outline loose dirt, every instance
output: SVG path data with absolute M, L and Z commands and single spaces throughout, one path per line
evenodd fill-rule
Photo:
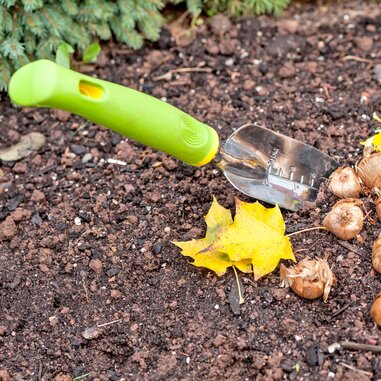
M 286 288 L 281 288 L 278 271 L 254 283 L 250 276 L 241 276 L 247 293 L 239 314 L 234 314 L 229 305 L 229 293 L 235 282 L 233 271 L 219 278 L 206 270 L 193 267 L 170 241 L 200 238 L 206 232 L 203 217 L 209 208 L 214 194 L 222 205 L 233 210 L 235 196 L 251 201 L 233 189 L 221 173 L 211 166 L 193 168 L 77 117 L 42 109 L 16 109 L 4 98 L 0 105 L 0 145 L 6 146 L 17 142 L 23 134 L 33 131 L 43 132 L 48 142 L 36 153 L 21 161 L 1 164 L 0 193 L 1 244 L 0 248 L 0 380 L 183 380 L 375 380 L 381 377 L 381 361 L 376 353 L 345 350 L 329 353 L 328 345 L 346 340 L 381 345 L 381 337 L 370 316 L 370 304 L 380 288 L 380 275 L 375 275 L 371 265 L 371 244 L 380 232 L 380 225 L 367 218 L 361 239 L 342 243 L 326 231 L 313 231 L 291 237 L 296 258 L 329 256 L 328 261 L 338 280 L 327 302 L 302 300 Z M 355 164 L 361 155 L 360 143 L 381 125 L 371 119 L 373 112 L 381 112 L 380 75 L 376 65 L 381 61 L 381 15 L 377 4 L 356 1 L 330 5 L 296 4 L 280 19 L 266 17 L 238 19 L 226 28 L 226 20 L 203 23 L 192 38 L 177 35 L 176 42 L 166 29 L 160 41 L 136 52 L 111 44 L 104 47 L 98 65 L 80 68 L 92 75 L 139 89 L 171 103 L 216 128 L 223 140 L 244 123 L 255 122 L 310 144 L 333 156 L 343 164 Z M 283 211 L 288 233 L 319 225 L 336 199 L 322 186 L 317 202 L 296 213 Z M 178 68 L 200 68 L 209 70 L 189 71 Z

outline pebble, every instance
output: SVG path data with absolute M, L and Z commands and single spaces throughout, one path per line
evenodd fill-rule
M 0 225 L 0 239 L 2 238 L 8 240 L 12 239 L 16 234 L 17 230 L 17 227 L 12 217 L 8 216 Z
M 288 292 L 288 289 L 286 288 L 272 288 L 271 291 L 272 294 L 274 299 L 277 301 L 281 301 L 285 300 L 285 298 Z
M 169 227 L 165 227 L 164 229 L 164 233 L 170 234 L 169 233 L 171 232 L 171 228 Z
M 213 345 L 217 347 L 221 346 L 223 344 L 227 341 L 227 339 L 224 335 L 220 334 L 218 334 L 213 341 Z
M 77 155 L 81 155 L 85 154 L 86 150 L 85 146 L 78 144 L 71 144 L 70 147 L 71 152 L 75 153 Z
M 256 83 L 252 80 L 248 79 L 249 80 L 245 80 L 243 84 L 243 88 L 245 91 L 249 91 L 253 89 L 255 87 Z
M 1 370 L 0 371 L 0 381 L 12 381 L 12 379 L 8 371 L 4 369 L 3 369 Z
M 62 313 L 60 314 L 64 314 L 64 315 L 69 313 L 70 312 L 70 308 L 68 307 L 63 307 L 60 312 Z
M 48 273 L 49 271 L 49 269 L 47 265 L 43 263 L 39 265 L 40 271 L 44 273 Z
M 44 238 L 40 241 L 40 247 L 43 247 L 52 249 L 56 247 L 59 242 L 59 240 L 58 236 L 48 236 Z
M 206 52 L 213 56 L 218 55 L 219 51 L 219 48 L 217 44 L 213 41 L 214 42 L 208 42 L 205 46 L 205 48 Z
M 38 212 L 37 214 L 36 212 L 35 216 L 34 214 L 31 220 L 32 223 L 36 225 L 41 225 L 43 221 L 42 220 Z
M 120 143 L 122 139 L 122 136 L 120 134 L 112 132 L 111 137 L 111 142 L 113 146 L 114 146 Z
M 117 268 L 109 268 L 111 269 L 107 270 L 107 275 L 108 277 L 112 277 L 118 274 L 120 270 Z
M 15 173 L 26 173 L 28 169 L 27 164 L 24 162 L 18 162 L 13 166 L 12 171 Z
M 365 36 L 361 36 L 363 37 L 355 37 L 354 40 L 356 46 L 360 49 L 364 51 L 368 51 L 372 49 L 373 47 L 373 40 L 371 37 Z
M 87 327 L 82 333 L 82 337 L 87 340 L 91 340 L 96 338 L 99 336 L 99 332 L 96 327 L 92 326 L 94 327 Z
M 103 266 L 102 262 L 98 259 L 92 259 L 89 264 L 89 266 L 94 272 L 98 273 L 98 274 L 102 272 Z
M 279 72 L 279 76 L 282 78 L 286 78 L 293 77 L 295 74 L 295 68 L 292 62 L 286 62 L 282 68 L 280 68 Z
M 376 78 L 376 79 L 380 84 L 381 82 L 381 64 L 378 64 L 374 66 L 374 74 Z
M 54 109 L 53 112 L 53 114 L 56 118 L 57 119 L 62 122 L 67 122 L 69 119 L 71 115 L 69 112 L 61 110 Z
M 224 15 L 220 13 L 212 17 L 209 21 L 209 23 L 212 33 L 218 36 L 227 32 L 231 30 L 232 28 L 232 24 L 229 18 Z
M 128 215 L 126 218 L 126 219 L 130 224 L 134 225 L 138 224 L 139 220 L 137 216 L 133 215 Z
M 33 202 L 41 202 L 45 200 L 45 194 L 42 192 L 36 189 L 32 192 L 32 194 L 30 200 Z
M 160 243 L 158 243 L 154 245 L 152 249 L 152 253 L 155 255 L 159 254 L 162 250 L 162 244 Z
M 8 209 L 9 211 L 13 211 L 16 210 L 19 205 L 23 200 L 24 199 L 20 196 L 16 196 L 9 200 L 8 205 Z
M 112 298 L 116 299 L 121 297 L 122 295 L 121 291 L 117 290 L 113 289 L 115 290 L 111 290 L 110 294 L 111 298 Z
M 314 344 L 308 348 L 306 352 L 306 360 L 309 366 L 314 367 L 322 364 L 324 358 L 323 355 L 320 350 L 316 344 Z
M 12 213 L 12 217 L 14 221 L 19 222 L 25 219 L 29 219 L 31 216 L 31 211 L 19 207 Z
M 228 56 L 233 55 L 236 50 L 237 50 L 238 42 L 238 41 L 234 39 L 231 39 L 227 40 L 223 40 L 219 45 L 219 50 L 222 55 Z
M 161 194 L 157 192 L 153 192 L 149 197 L 152 202 L 156 203 L 161 200 Z
M 289 19 L 285 19 L 277 22 L 277 26 L 278 30 L 281 35 L 295 34 L 298 31 L 299 27 L 299 23 L 297 20 Z
M 84 164 L 89 162 L 93 159 L 93 155 L 90 153 L 86 153 L 83 157 L 81 161 L 83 162 L 81 163 L 85 163 Z
M 0 336 L 4 336 L 6 334 L 7 330 L 7 328 L 5 326 L 1 325 L 0 326 Z

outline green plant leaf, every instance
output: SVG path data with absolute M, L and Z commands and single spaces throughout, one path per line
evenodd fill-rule
M 74 53 L 74 48 L 69 44 L 65 42 L 64 42 L 59 45 L 59 46 L 56 53 L 56 63 L 66 68 L 70 68 L 70 55 Z
M 82 62 L 87 63 L 96 61 L 97 58 L 100 52 L 101 52 L 101 48 L 99 44 L 97 43 L 91 43 L 83 53 Z

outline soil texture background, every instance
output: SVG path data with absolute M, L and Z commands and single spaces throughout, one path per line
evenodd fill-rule
M 26 132 L 39 131 L 48 139 L 39 151 L 20 161 L 1 163 L 0 194 L 0 380 L 70 381 L 75 380 L 376 380 L 381 378 L 381 360 L 377 353 L 345 350 L 327 351 L 331 344 L 348 340 L 368 344 L 381 345 L 381 336 L 369 313 L 371 303 L 380 289 L 380 278 L 371 267 L 371 246 L 380 231 L 370 200 L 366 203 L 371 212 L 360 238 L 344 243 L 325 231 L 315 231 L 293 236 L 292 243 L 297 258 L 326 257 L 338 280 L 327 302 L 302 300 L 287 288 L 281 288 L 278 270 L 254 283 L 251 276 L 241 275 L 245 291 L 245 303 L 234 314 L 229 303 L 229 295 L 235 283 L 233 270 L 221 277 L 192 265 L 170 241 L 204 237 L 205 229 L 204 218 L 214 195 L 223 206 L 234 211 L 234 197 L 254 201 L 235 190 L 218 170 L 211 165 L 194 168 L 75 116 L 44 109 L 15 108 L 4 98 L 0 104 L 0 145 L 7 146 L 16 143 Z M 381 127 L 372 117 L 373 112 L 381 112 L 381 74 L 377 67 L 381 60 L 381 11 L 376 3 L 351 1 L 344 4 L 315 5 L 307 3 L 294 5 L 280 18 L 260 17 L 235 20 L 231 25 L 223 18 L 209 19 L 190 36 L 178 34 L 178 28 L 164 29 L 160 41 L 136 52 L 113 44 L 105 45 L 97 64 L 80 68 L 84 72 L 140 90 L 167 101 L 215 128 L 223 140 L 244 123 L 255 122 L 312 145 L 345 164 L 355 164 L 361 155 L 360 142 Z M 317 201 L 296 213 L 283 211 L 288 233 L 319 225 L 336 200 L 322 185 Z

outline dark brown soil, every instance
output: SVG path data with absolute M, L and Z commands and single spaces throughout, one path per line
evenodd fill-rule
M 328 345 L 346 340 L 381 345 L 381 337 L 370 316 L 370 304 L 380 288 L 380 277 L 372 270 L 370 257 L 372 241 L 378 236 L 380 226 L 367 219 L 361 238 L 344 244 L 327 232 L 316 231 L 294 236 L 292 242 L 297 258 L 329 256 L 329 264 L 339 280 L 327 302 L 302 300 L 286 288 L 281 288 L 278 271 L 254 283 L 250 276 L 242 276 L 246 301 L 239 315 L 232 312 L 228 300 L 230 290 L 235 283 L 233 271 L 220 278 L 206 270 L 193 267 L 170 241 L 203 237 L 205 230 L 203 218 L 215 196 L 222 205 L 234 211 L 234 196 L 240 196 L 214 167 L 193 168 L 77 117 L 40 109 L 15 109 L 4 99 L 0 104 L 1 145 L 8 145 L 27 132 L 40 130 L 48 140 L 38 153 L 16 163 L 3 163 L 0 187 L 0 210 L 2 242 L 0 248 L 0 380 L 227 380 L 365 380 L 381 378 L 381 359 L 375 353 L 344 350 L 329 354 Z M 221 26 L 203 24 L 192 39 L 182 37 L 175 42 L 166 30 L 159 42 L 138 52 L 111 45 L 104 47 L 99 66 L 82 68 L 93 75 L 143 90 L 167 101 L 215 127 L 223 139 L 246 122 L 256 122 L 313 145 L 345 163 L 354 164 L 360 156 L 360 142 L 381 126 L 370 118 L 373 112 L 381 112 L 380 83 L 373 70 L 381 58 L 381 15 L 376 4 L 359 2 L 328 6 L 296 5 L 280 20 L 264 17 L 239 20 L 224 33 Z M 316 204 L 297 213 L 284 212 L 288 233 L 318 225 L 336 200 L 323 189 Z M 175 73 L 171 79 L 157 79 L 171 69 L 197 67 L 211 68 L 211 72 Z M 108 163 L 108 158 L 124 161 L 126 165 Z

